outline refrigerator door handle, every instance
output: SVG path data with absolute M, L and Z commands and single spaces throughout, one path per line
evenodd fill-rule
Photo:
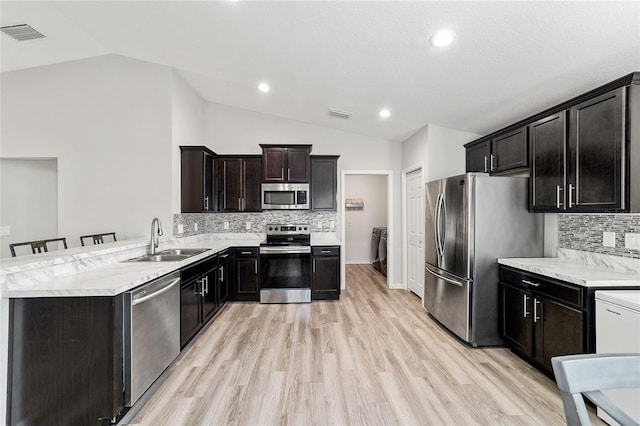
M 443 194 L 439 193 L 436 200 L 435 221 L 434 225 L 435 229 L 435 239 L 438 256 L 442 257 L 442 250 L 440 238 L 440 217 L 441 205 L 442 195 Z
M 442 226 L 442 237 L 440 238 L 441 242 L 441 256 L 444 256 L 445 249 L 446 243 L 446 223 L 447 212 L 444 194 L 441 198 L 441 202 L 442 206 L 440 210 L 440 211 L 442 218 L 441 222 Z
M 453 284 L 457 286 L 462 287 L 464 286 L 462 282 L 446 277 L 445 276 L 438 273 L 427 266 L 426 265 L 426 270 L 433 275 L 445 281 L 446 282 Z

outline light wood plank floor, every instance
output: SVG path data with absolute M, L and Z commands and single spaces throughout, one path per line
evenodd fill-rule
M 169 376 L 132 420 L 132 424 L 159 425 L 463 425 L 469 424 L 562 425 L 564 420 L 561 400 L 553 382 L 504 348 L 474 349 L 462 344 L 437 325 L 424 311 L 418 297 L 404 290 L 387 290 L 384 278 L 369 265 L 348 265 L 347 270 L 347 289 L 338 301 L 307 304 L 263 305 L 256 303 L 230 303 L 186 351 Z M 602 423 L 592 414 L 594 425 Z

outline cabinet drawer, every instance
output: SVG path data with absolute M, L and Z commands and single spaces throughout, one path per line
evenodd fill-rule
M 218 260 L 219 264 L 221 264 L 228 261 L 230 257 L 230 251 L 229 249 L 225 249 L 217 254 L 218 256 Z
M 339 256 L 340 254 L 340 247 L 338 246 L 321 246 L 317 247 L 312 247 L 312 255 L 315 256 Z
M 548 296 L 554 299 L 581 309 L 585 309 L 584 302 L 584 288 L 567 283 L 532 274 L 527 273 L 506 267 L 500 267 L 500 280 L 505 283 L 524 289 L 531 291 L 537 294 Z
M 238 258 L 242 258 L 257 257 L 259 252 L 259 248 L 257 247 L 241 247 L 235 249 L 235 257 Z

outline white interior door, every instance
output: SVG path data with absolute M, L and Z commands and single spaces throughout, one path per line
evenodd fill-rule
M 407 204 L 406 216 L 407 230 L 407 248 L 408 258 L 407 265 L 408 289 L 413 292 L 421 298 L 423 297 L 424 281 L 424 186 L 422 174 L 422 170 L 420 169 L 407 174 L 407 192 L 406 196 Z

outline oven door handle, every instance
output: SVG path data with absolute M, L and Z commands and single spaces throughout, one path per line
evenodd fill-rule
M 311 254 L 311 248 L 309 247 L 292 248 L 290 247 L 260 247 L 260 254 L 270 255 L 271 254 Z

